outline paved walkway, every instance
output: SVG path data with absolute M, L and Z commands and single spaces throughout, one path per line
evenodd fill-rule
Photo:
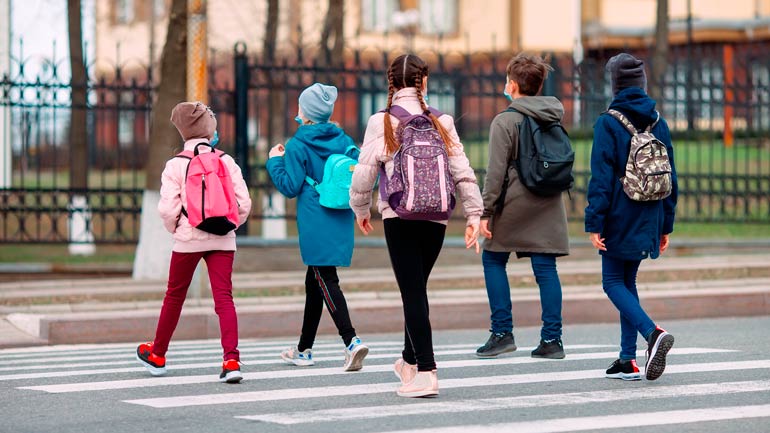
M 135 281 L 129 278 L 100 278 L 96 279 L 64 279 L 52 281 L 21 281 L 0 283 L 0 347 L 48 344 L 142 341 L 152 337 L 160 306 L 165 280 Z M 681 318 L 756 315 L 770 315 L 770 252 L 748 254 L 724 254 L 705 256 L 673 257 L 645 261 L 641 268 L 639 290 L 647 311 L 657 320 Z M 241 337 L 293 336 L 299 333 L 305 296 L 291 293 L 303 293 L 304 271 L 237 272 L 233 278 Z M 475 264 L 442 263 L 434 271 L 431 278 L 431 315 L 434 329 L 488 328 L 489 312 L 481 265 L 476 259 Z M 391 269 L 384 267 L 340 269 L 340 277 L 348 299 L 354 324 L 360 333 L 399 331 L 403 326 L 401 303 Z M 615 322 L 618 314 L 600 288 L 600 260 L 596 255 L 559 259 L 559 271 L 564 293 L 564 324 L 577 323 Z M 509 275 L 513 283 L 514 318 L 517 326 L 539 325 L 540 306 L 538 293 L 528 260 L 509 263 Z M 204 287 L 192 287 L 175 338 L 218 338 L 218 321 Z M 335 334 L 333 325 L 325 313 L 320 332 Z M 258 296 L 265 291 L 290 293 L 282 296 Z

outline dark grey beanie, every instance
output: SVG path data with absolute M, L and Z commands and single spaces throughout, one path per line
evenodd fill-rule
M 612 85 L 613 95 L 615 95 L 623 89 L 630 87 L 637 87 L 646 90 L 647 82 L 644 66 L 644 62 L 627 53 L 622 53 L 610 58 L 606 65 L 606 70 L 610 72 Z

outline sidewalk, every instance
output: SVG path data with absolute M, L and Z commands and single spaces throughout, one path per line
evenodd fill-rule
M 97 279 L 67 279 L 51 281 L 23 281 L 0 283 L 0 347 L 54 344 L 142 341 L 152 339 L 166 281 L 135 281 L 129 278 L 101 278 Z M 770 315 L 770 251 L 751 254 L 725 254 L 695 257 L 670 257 L 660 260 L 645 260 L 640 270 L 639 291 L 647 312 L 657 320 L 728 316 Z M 296 336 L 300 331 L 304 301 L 304 271 L 237 272 L 233 279 L 241 338 Z M 489 312 L 481 264 L 476 260 L 472 264 L 440 263 L 431 275 L 431 318 L 434 329 L 488 328 Z M 403 329 L 403 315 L 399 294 L 390 267 L 340 269 L 339 274 L 358 333 L 395 332 Z M 598 256 L 577 255 L 559 260 L 558 265 L 563 287 L 563 316 L 565 324 L 617 322 L 617 312 L 603 293 L 600 282 L 600 261 Z M 210 297 L 199 287 L 192 286 L 175 337 L 179 339 L 219 338 L 218 323 Z M 515 327 L 540 324 L 539 296 L 528 260 L 510 262 L 508 269 L 512 285 Z M 328 315 L 324 314 L 319 333 L 336 334 Z M 285 294 L 278 296 L 261 296 L 266 292 Z

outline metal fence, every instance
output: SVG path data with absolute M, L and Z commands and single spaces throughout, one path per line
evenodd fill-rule
M 57 60 L 39 62 L 15 59 L 11 73 L 0 80 L 0 115 L 7 119 L 0 138 L 10 154 L 11 180 L 0 187 L 0 242 L 69 242 L 73 195 L 86 195 L 94 241 L 104 243 L 136 243 L 148 142 L 151 100 L 155 90 L 149 69 L 124 66 L 110 68 L 108 76 L 94 78 L 95 65 L 88 65 L 92 77 L 87 85 L 89 179 L 86 191 L 69 188 L 70 148 L 68 138 L 71 87 Z M 681 192 L 677 218 L 681 221 L 770 223 L 770 59 L 760 54 L 770 47 L 770 43 L 735 46 L 715 45 L 671 50 L 659 108 L 672 129 Z M 267 149 L 277 141 L 284 142 L 294 133 L 298 94 L 312 82 L 321 81 L 336 85 L 340 91 L 333 118 L 360 144 L 369 115 L 383 108 L 387 97 L 386 67 L 397 53 L 369 50 L 349 52 L 343 65 L 329 67 L 316 64 L 314 53 L 298 48 L 294 56 L 269 64 L 248 55 L 242 44 L 232 53 L 215 53 L 210 65 L 210 104 L 217 113 L 222 149 L 233 154 L 245 170 L 256 206 L 247 231 L 258 236 L 264 218 L 294 217 L 293 203 L 276 215 L 269 198 L 272 187 L 264 168 Z M 509 54 L 421 53 L 431 68 L 428 90 L 429 103 L 454 116 L 457 128 L 481 183 L 487 162 L 486 142 L 490 120 L 507 105 L 502 93 Z M 611 101 L 610 83 L 603 67 L 611 52 L 595 52 L 577 66 L 570 56 L 555 55 L 547 56 L 554 67 L 542 93 L 559 97 L 566 107 L 564 122 L 573 139 L 577 157 L 575 169 L 576 186 L 567 199 L 570 220 L 582 220 L 589 169 L 592 123 Z M 648 59 L 648 53 L 636 51 L 635 55 Z

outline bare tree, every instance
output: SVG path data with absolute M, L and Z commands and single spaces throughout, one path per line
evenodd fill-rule
M 319 64 L 329 67 L 338 67 L 344 63 L 343 53 L 344 47 L 344 36 L 343 32 L 344 28 L 344 0 L 329 0 L 329 4 L 324 23 L 321 39 L 321 46 Z
M 668 60 L 669 42 L 669 29 L 668 0 L 657 0 L 656 26 L 655 35 L 655 41 L 652 58 L 652 77 L 650 89 L 650 96 L 657 101 L 661 107 L 663 103 L 663 91 L 666 68 Z
M 71 121 L 69 135 L 71 150 L 70 156 L 71 160 L 70 181 L 71 188 L 86 189 L 88 182 L 87 176 L 88 170 L 87 125 L 86 109 L 87 101 L 87 76 L 83 54 L 82 17 L 81 0 L 68 0 L 67 4 L 68 12 L 68 29 L 71 73 Z
M 269 85 L 268 103 L 269 109 L 269 119 L 267 131 L 267 139 L 268 147 L 273 145 L 282 140 L 284 134 L 283 127 L 286 114 L 284 100 L 283 102 L 281 87 L 283 83 L 282 78 L 275 68 L 269 68 L 266 73 L 268 74 L 267 78 Z M 279 4 L 278 0 L 268 0 L 268 10 L 265 37 L 263 43 L 263 61 L 265 65 L 272 66 L 276 66 L 276 51 L 279 9 Z
M 174 148 L 178 148 L 181 138 L 169 119 L 173 106 L 186 99 L 187 53 L 187 23 L 188 19 L 187 0 L 173 0 L 169 16 L 166 39 L 160 63 L 160 80 L 156 97 L 152 106 L 150 129 L 150 143 L 146 168 L 145 189 L 142 200 L 141 230 L 134 262 L 133 277 L 137 279 L 151 278 L 155 279 L 166 277 L 168 270 L 169 258 L 171 254 L 172 241 L 157 215 L 157 205 L 160 199 L 160 186 L 161 174 L 167 159 L 173 155 Z

